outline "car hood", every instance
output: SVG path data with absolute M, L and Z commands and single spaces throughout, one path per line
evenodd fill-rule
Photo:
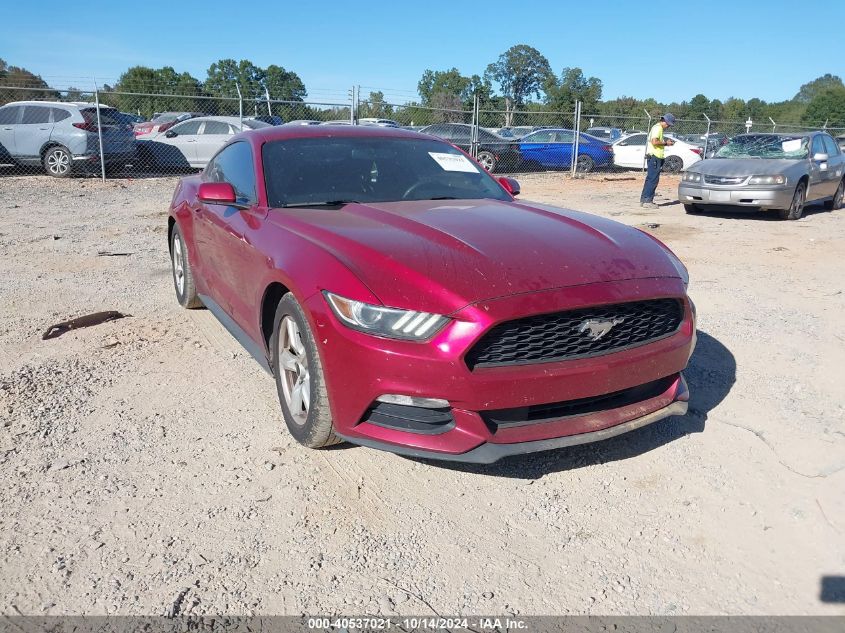
M 690 167 L 687 171 L 697 173 L 720 176 L 776 175 L 783 173 L 792 168 L 799 166 L 803 161 L 799 159 L 768 159 L 740 158 L 726 159 L 708 159 L 700 161 Z
M 678 271 L 664 248 L 647 234 L 622 224 L 593 215 L 542 205 L 489 200 L 457 200 L 348 204 L 339 209 L 292 208 L 276 209 L 279 224 L 322 246 L 345 264 L 385 305 L 448 314 L 477 301 L 518 294 L 600 282 L 659 277 L 679 277 Z M 327 280 L 326 289 L 333 290 Z

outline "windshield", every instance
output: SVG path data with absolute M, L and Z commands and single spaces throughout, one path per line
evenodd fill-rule
M 735 137 L 717 151 L 714 158 L 746 158 L 769 159 L 802 159 L 808 156 L 809 137 L 768 134 L 759 134 L 757 135 L 743 135 Z
M 471 199 L 483 198 L 505 200 L 511 199 L 496 181 L 458 150 L 446 143 L 432 139 L 417 139 L 382 137 L 320 137 L 290 139 L 266 143 L 262 149 L 265 178 L 269 206 L 274 207 L 350 202 L 382 202 L 406 200 Z

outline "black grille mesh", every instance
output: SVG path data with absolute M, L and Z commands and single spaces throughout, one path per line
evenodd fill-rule
M 644 301 L 594 307 L 551 314 L 539 315 L 506 322 L 493 327 L 470 351 L 466 357 L 469 368 L 528 363 L 547 362 L 600 355 L 643 344 L 666 336 L 677 330 L 683 317 L 682 303 L 674 298 Z M 598 340 L 592 340 L 585 324 L 592 320 L 598 321 L 597 328 L 605 321 L 615 322 L 612 328 Z

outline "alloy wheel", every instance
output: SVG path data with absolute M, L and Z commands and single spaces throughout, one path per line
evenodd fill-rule
M 291 316 L 286 316 L 280 321 L 278 339 L 278 359 L 282 390 L 285 402 L 292 418 L 297 425 L 305 425 L 311 403 L 311 381 L 308 358 L 300 329 L 295 320 Z
M 795 218 L 800 218 L 803 212 L 803 208 L 805 203 L 804 187 L 799 186 L 794 193 L 790 215 Z
M 177 232 L 174 238 L 172 252 L 173 272 L 175 284 L 180 297 L 184 296 L 185 284 L 185 271 L 182 242 L 180 237 Z
M 70 170 L 70 156 L 65 151 L 58 149 L 50 152 L 47 158 L 47 167 L 50 173 L 57 175 L 64 175 Z

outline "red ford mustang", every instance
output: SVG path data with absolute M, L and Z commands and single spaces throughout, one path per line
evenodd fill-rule
M 206 306 L 275 378 L 286 427 L 300 443 L 316 449 L 342 440 L 408 455 L 487 463 L 508 455 L 551 449 L 604 439 L 686 411 L 689 394 L 682 374 L 695 343 L 694 308 L 687 295 L 687 269 L 666 246 L 643 232 L 600 217 L 516 200 L 519 185 L 511 179 L 496 180 L 453 145 L 425 135 L 387 128 L 298 126 L 269 128 L 240 134 L 219 151 L 201 174 L 181 179 L 172 200 L 168 232 L 176 296 L 184 308 Z

